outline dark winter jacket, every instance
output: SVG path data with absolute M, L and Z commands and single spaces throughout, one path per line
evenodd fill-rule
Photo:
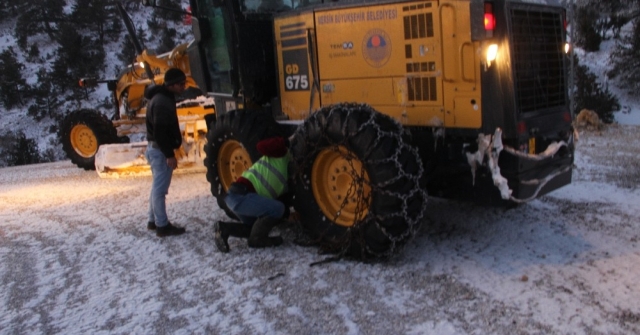
M 176 111 L 176 103 L 174 94 L 161 85 L 157 85 L 148 88 L 145 93 L 145 97 L 150 101 L 147 106 L 146 117 L 147 140 L 155 142 L 166 157 L 169 158 L 174 157 L 174 149 L 179 148 L 182 142 L 182 137 Z

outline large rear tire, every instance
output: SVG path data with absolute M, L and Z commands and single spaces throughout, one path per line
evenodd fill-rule
M 405 133 L 402 126 L 388 116 L 378 113 L 369 106 L 356 104 L 344 104 L 324 107 L 309 117 L 296 132 L 291 148 L 297 171 L 294 177 L 295 198 L 293 207 L 300 213 L 302 226 L 324 249 L 361 259 L 390 256 L 414 236 L 423 217 L 427 198 L 426 192 L 420 185 L 423 169 L 418 151 L 405 141 Z
M 117 132 L 112 123 L 107 117 L 94 110 L 86 109 L 81 109 L 70 113 L 65 117 L 62 123 L 59 134 L 63 149 L 69 159 L 79 167 L 88 170 L 95 170 L 95 156 L 100 145 L 120 142 Z
M 261 156 L 256 147 L 258 141 L 274 136 L 281 136 L 282 132 L 279 125 L 270 114 L 262 111 L 235 110 L 217 116 L 217 120 L 211 123 L 207 136 L 207 142 L 205 146 L 206 157 L 204 161 L 207 171 L 206 175 L 211 187 L 211 193 L 216 199 L 219 206 L 230 217 L 236 219 L 235 214 L 229 209 L 224 200 L 230 185 Z

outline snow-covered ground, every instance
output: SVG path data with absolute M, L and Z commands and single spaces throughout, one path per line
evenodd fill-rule
M 282 247 L 263 250 L 249 249 L 243 240 L 231 238 L 231 253 L 220 254 L 212 242 L 212 223 L 225 217 L 215 203 L 204 174 L 176 175 L 167 198 L 171 221 L 188 228 L 186 235 L 161 239 L 146 229 L 146 210 L 150 178 L 99 179 L 95 172 L 78 169 L 68 161 L 0 169 L 0 334 L 450 334 L 640 334 L 640 290 L 636 289 L 640 271 L 640 170 L 639 126 L 612 125 L 599 132 L 582 132 L 578 146 L 573 183 L 542 198 L 510 210 L 483 207 L 431 198 L 422 230 L 400 255 L 386 262 L 370 264 L 348 261 L 309 265 L 324 258 L 313 248 L 294 245 L 295 224 L 276 231 L 286 238 Z

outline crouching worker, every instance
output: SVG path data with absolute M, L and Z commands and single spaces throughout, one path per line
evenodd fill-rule
M 217 247 L 221 252 L 229 252 L 228 238 L 231 236 L 235 237 L 248 238 L 248 246 L 252 248 L 263 248 L 281 245 L 283 241 L 280 236 L 270 238 L 269 234 L 273 227 L 280 223 L 284 216 L 288 211 L 283 202 L 277 199 L 287 190 L 288 173 L 287 169 L 290 161 L 290 155 L 288 149 L 288 140 L 282 137 L 274 137 L 260 141 L 257 145 L 257 149 L 263 156 L 239 177 L 235 182 L 230 185 L 225 201 L 230 210 L 240 219 L 242 223 L 217 221 L 214 225 L 214 240 Z

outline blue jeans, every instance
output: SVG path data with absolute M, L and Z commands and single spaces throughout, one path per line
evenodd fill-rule
M 230 193 L 226 196 L 225 201 L 231 211 L 233 211 L 244 224 L 251 225 L 260 217 L 270 217 L 278 219 L 282 218 L 285 210 L 284 205 L 281 201 L 264 197 L 255 193 L 248 193 L 244 195 Z
M 165 200 L 171 182 L 173 170 L 167 164 L 167 159 L 160 149 L 154 148 L 149 145 L 146 151 L 145 156 L 151 167 L 153 179 L 149 200 L 149 206 L 148 217 L 149 222 L 155 222 L 156 226 L 161 227 L 165 226 L 169 222 L 167 217 Z

